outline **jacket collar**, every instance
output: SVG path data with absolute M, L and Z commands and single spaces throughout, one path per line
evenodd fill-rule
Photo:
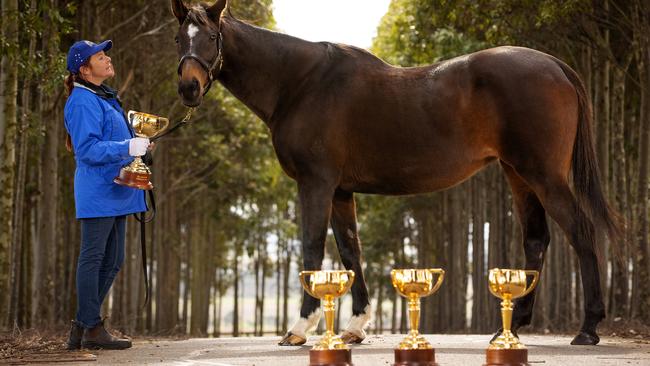
M 92 83 L 86 81 L 80 78 L 79 78 L 74 82 L 74 86 L 86 89 L 103 98 L 108 99 L 115 99 L 119 101 L 119 98 L 116 90 L 112 88 L 105 84 L 98 86 Z

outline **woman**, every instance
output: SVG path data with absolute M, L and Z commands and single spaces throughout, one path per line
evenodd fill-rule
M 125 226 L 127 214 L 146 211 L 144 191 L 123 186 L 113 183 L 121 167 L 131 162 L 134 156 L 144 155 L 150 145 L 148 139 L 135 137 L 126 119 L 116 92 L 102 83 L 115 75 L 111 59 L 104 53 L 112 47 L 112 42 L 108 40 L 98 44 L 87 41 L 79 41 L 72 45 L 67 56 L 67 68 L 70 73 L 65 82 L 69 94 L 64 111 L 65 126 L 68 133 L 66 145 L 75 155 L 76 167 L 74 185 L 76 216 L 81 222 L 81 247 L 78 261 L 76 278 L 78 307 L 76 317 L 72 325 L 67 349 L 89 348 L 94 349 L 123 349 L 131 347 L 131 340 L 116 338 L 106 331 L 100 316 L 100 308 L 124 260 Z

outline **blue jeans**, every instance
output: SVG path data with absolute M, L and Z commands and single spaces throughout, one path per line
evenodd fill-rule
M 124 261 L 126 216 L 119 216 L 115 217 L 108 217 L 81 219 L 81 247 L 78 261 L 76 277 L 78 307 L 76 318 L 77 322 L 85 328 L 91 328 L 101 323 L 100 311 L 101 305 Z

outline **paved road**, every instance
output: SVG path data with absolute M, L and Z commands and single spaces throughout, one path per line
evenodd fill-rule
M 262 366 L 308 366 L 308 351 L 319 337 L 313 336 L 306 345 L 297 347 L 281 347 L 276 345 L 280 337 L 191 339 L 182 341 L 134 341 L 134 348 L 124 351 L 96 351 L 97 358 L 93 365 L 133 365 L 156 364 L 163 365 Z M 521 340 L 529 347 L 529 361 L 531 365 L 579 365 L 583 366 L 600 365 L 650 365 L 650 340 L 639 339 L 603 338 L 599 346 L 579 347 L 569 345 L 571 338 L 563 336 L 535 335 L 522 335 Z M 427 339 L 433 344 L 436 350 L 436 361 L 441 365 L 481 365 L 484 361 L 484 350 L 490 337 L 489 335 L 426 335 Z M 363 344 L 352 346 L 352 358 L 355 366 L 390 366 L 393 361 L 393 348 L 403 336 L 397 335 L 372 335 L 367 338 Z M 79 361 L 68 365 L 80 365 Z

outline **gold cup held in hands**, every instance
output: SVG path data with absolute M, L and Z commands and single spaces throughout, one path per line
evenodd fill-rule
M 169 127 L 169 119 L 151 114 L 134 111 L 128 111 L 127 116 L 128 120 L 134 131 L 136 136 L 144 138 L 152 138 L 160 134 Z M 120 170 L 119 176 L 114 179 L 115 183 L 122 185 L 145 190 L 153 189 L 153 185 L 150 181 L 151 172 L 138 155 L 131 163 Z
M 534 289 L 538 282 L 540 272 L 532 270 L 502 269 L 496 268 L 490 270 L 488 280 L 490 292 L 494 295 L 502 300 L 501 305 L 501 309 L 503 325 L 503 331 L 496 339 L 491 342 L 486 352 L 487 365 L 527 365 L 527 349 L 511 331 L 513 307 L 513 300 L 527 295 Z M 529 286 L 527 283 L 527 276 L 534 276 Z
M 322 271 L 302 271 L 299 275 L 301 283 L 306 292 L 313 297 L 321 300 L 323 304 L 323 308 L 326 324 L 326 331 L 321 339 L 310 351 L 310 365 L 326 365 L 351 366 L 351 353 L 349 347 L 334 332 L 335 299 L 341 296 L 347 292 L 353 284 L 355 276 L 353 271 L 335 270 L 326 270 Z
M 432 346 L 419 332 L 420 306 L 420 298 L 428 296 L 436 292 L 440 287 L 444 279 L 445 270 L 437 268 L 435 269 L 397 269 L 391 271 L 391 280 L 393 285 L 399 294 L 408 299 L 409 318 L 410 326 L 410 333 L 400 343 L 394 351 L 395 355 L 395 366 L 419 365 L 423 365 L 431 366 L 436 365 L 435 360 L 435 354 Z

